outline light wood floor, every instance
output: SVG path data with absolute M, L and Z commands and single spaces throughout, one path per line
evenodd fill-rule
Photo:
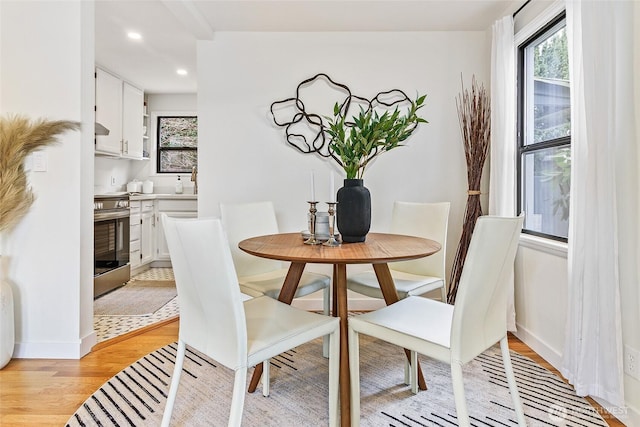
M 100 344 L 89 354 L 80 360 L 20 359 L 13 359 L 4 369 L 0 370 L 0 427 L 18 426 L 63 426 L 80 405 L 107 380 L 123 369 L 143 356 L 163 346 L 176 341 L 178 334 L 178 320 L 173 319 Z M 536 361 L 536 362 L 559 375 L 557 371 L 518 339 L 510 336 L 509 343 L 511 349 Z M 608 414 L 601 412 L 605 420 L 613 427 L 623 427 L 623 424 Z M 598 408 L 597 403 L 590 401 Z

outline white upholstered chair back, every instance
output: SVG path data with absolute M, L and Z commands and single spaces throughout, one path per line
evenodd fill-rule
M 234 264 L 239 277 L 258 275 L 281 269 L 284 265 L 280 262 L 249 255 L 238 248 L 238 243 L 245 239 L 262 235 L 278 234 L 279 231 L 273 204 L 269 201 L 257 202 L 230 204 L 220 203 L 221 218 L 228 237 Z
M 399 271 L 422 276 L 432 276 L 445 278 L 446 243 L 450 202 L 426 203 L 418 203 L 395 201 L 393 208 L 390 232 L 396 234 L 411 235 L 431 239 L 441 244 L 442 249 L 436 253 L 430 256 L 411 261 L 395 262 L 388 264 L 391 270 Z
M 234 370 L 247 363 L 247 337 L 245 312 L 227 239 L 219 219 L 204 219 L 176 220 L 163 213 L 162 219 L 175 276 L 180 310 L 180 323 L 179 336 L 181 340 L 222 364 Z
M 481 216 L 476 223 L 464 265 L 458 288 L 454 309 L 451 333 L 451 360 L 466 363 L 503 338 L 506 334 L 506 324 L 508 289 L 510 283 L 507 279 L 513 266 L 523 221 L 523 217 L 510 218 L 487 216 Z

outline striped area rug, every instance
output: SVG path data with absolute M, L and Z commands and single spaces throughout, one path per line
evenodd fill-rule
M 379 340 L 361 336 L 362 426 L 457 426 L 449 366 L 421 356 L 421 362 L 428 388 L 414 396 L 403 382 L 403 351 Z M 243 425 L 290 427 L 328 426 L 328 362 L 322 355 L 322 340 L 316 340 L 272 360 L 270 398 L 263 397 L 260 390 L 246 395 Z M 150 353 L 125 369 L 107 382 L 86 401 L 68 421 L 68 426 L 159 426 L 175 360 L 176 343 Z M 606 422 L 587 401 L 575 395 L 573 389 L 554 374 L 525 357 L 512 352 L 512 360 L 529 426 L 607 426 Z M 229 370 L 191 350 L 187 356 L 171 425 L 182 426 L 226 426 L 234 374 Z M 516 426 L 514 414 L 498 346 L 488 350 L 463 368 L 469 412 L 474 426 Z

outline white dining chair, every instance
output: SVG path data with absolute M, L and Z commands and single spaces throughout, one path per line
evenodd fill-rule
M 174 272 L 180 310 L 178 348 L 175 365 L 161 426 L 169 426 L 179 385 L 187 345 L 199 351 L 235 372 L 235 377 L 228 426 L 240 426 L 243 412 L 247 369 L 295 347 L 322 336 L 329 335 L 329 419 L 332 426 L 338 423 L 339 333 L 339 319 L 301 310 L 266 296 L 251 298 L 243 302 L 226 236 L 219 219 L 183 219 L 171 218 L 163 214 L 162 219 Z
M 446 302 L 446 279 L 445 275 L 446 243 L 450 202 L 428 203 L 417 203 L 396 201 L 393 207 L 391 224 L 389 232 L 395 234 L 409 235 L 431 239 L 441 244 L 442 249 L 433 255 L 414 260 L 389 263 L 389 269 L 393 278 L 399 299 L 403 299 L 411 295 L 421 295 L 437 289 L 441 289 L 441 300 Z M 347 289 L 374 298 L 383 298 L 377 278 L 372 269 L 347 276 Z
M 234 264 L 238 275 L 238 280 L 242 291 L 246 293 L 259 292 L 277 300 L 288 271 L 288 266 L 284 266 L 282 262 L 258 257 L 246 253 L 238 248 L 238 242 L 248 238 L 263 235 L 278 234 L 279 230 L 273 203 L 269 201 L 262 202 L 234 203 L 220 203 L 220 209 L 222 222 L 228 237 Z M 330 286 L 331 278 L 327 275 L 310 272 L 304 272 L 299 282 L 294 298 L 302 297 L 321 290 L 323 295 L 323 313 L 328 316 L 330 303 Z M 326 338 L 323 342 L 323 354 L 326 358 L 328 354 L 328 343 Z
M 390 233 L 416 236 L 434 240 L 441 244 L 441 250 L 429 256 L 414 260 L 389 263 L 389 269 L 393 279 L 399 300 L 413 295 L 418 296 L 439 289 L 441 301 L 446 301 L 446 274 L 445 270 L 446 252 L 446 243 L 450 202 L 425 203 L 396 201 L 393 206 Z M 347 276 L 347 289 L 374 298 L 384 298 L 376 276 L 372 268 L 364 271 Z M 405 383 L 409 385 L 410 379 L 409 364 L 408 360 L 405 364 Z
M 450 365 L 457 418 L 460 426 L 470 426 L 461 367 L 499 341 L 504 367 L 519 426 L 526 425 L 509 353 L 506 322 L 508 286 L 507 276 L 513 265 L 524 217 L 511 218 L 487 216 L 481 216 L 476 223 L 459 283 L 455 306 L 431 299 L 411 296 L 378 310 L 348 318 L 349 357 L 352 392 L 351 409 L 352 419 L 359 420 L 360 411 L 359 334 L 369 335 L 410 350 L 411 360 L 411 390 L 417 394 L 417 352 Z

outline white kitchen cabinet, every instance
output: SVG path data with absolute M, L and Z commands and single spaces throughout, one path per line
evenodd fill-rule
M 121 155 L 122 147 L 121 141 L 122 131 L 122 99 L 123 95 L 122 86 L 123 83 L 121 79 L 103 70 L 96 68 L 95 97 L 96 106 L 95 113 L 95 120 L 109 130 L 109 135 L 96 135 L 95 142 L 95 153 L 108 154 L 117 156 Z
M 136 269 L 138 270 L 153 261 L 155 253 L 155 212 L 153 200 L 138 200 L 136 201 L 130 201 L 130 264 L 133 274 L 137 273 Z
M 144 92 L 109 72 L 96 67 L 96 81 L 95 85 L 96 95 L 96 121 L 106 127 L 109 131 L 109 135 L 96 135 L 95 142 L 95 154 L 138 159 L 143 158 L 143 140 Z
M 141 224 L 141 265 L 145 265 L 154 260 L 155 252 L 154 254 L 156 233 L 155 232 L 156 224 L 155 217 L 154 200 L 147 200 L 142 201 Z
M 161 262 L 165 266 L 170 259 L 169 252 L 163 228 L 161 222 L 161 217 L 162 213 L 166 213 L 169 217 L 184 218 L 197 218 L 197 200 L 193 199 L 172 199 L 156 199 L 157 207 L 157 221 L 158 227 L 156 227 L 156 255 L 155 260 Z
M 130 239 L 130 263 L 131 271 L 141 266 L 141 243 L 140 239 L 141 235 L 141 201 L 130 201 L 129 205 L 130 207 L 130 231 L 129 235 Z
M 137 88 L 126 82 L 123 82 L 122 127 L 122 156 L 128 158 L 141 159 L 143 156 L 143 123 L 144 93 Z

